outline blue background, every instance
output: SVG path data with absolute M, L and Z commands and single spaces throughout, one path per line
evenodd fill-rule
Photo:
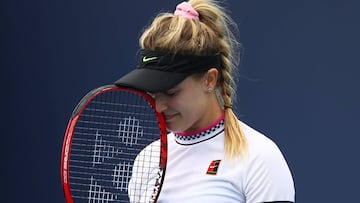
M 230 0 L 227 4 L 232 16 L 239 25 L 241 42 L 243 49 L 240 71 L 242 76 L 239 81 L 237 111 L 241 119 L 273 139 L 283 151 L 294 176 L 297 202 L 305 203 L 318 202 L 358 202 L 359 164 L 358 132 L 360 109 L 359 80 L 360 14 L 358 1 L 344 0 L 294 1 L 283 0 L 265 1 L 240 1 Z M 59 203 L 64 202 L 60 179 L 60 154 L 64 132 L 72 110 L 84 94 L 93 88 L 113 82 L 136 65 L 136 52 L 138 48 L 138 38 L 142 30 L 159 11 L 172 11 L 179 1 L 159 0 L 146 1 L 94 0 L 51 1 L 45 0 L 4 0 L 0 8 L 1 24 L 1 122 L 1 181 L 4 188 L 1 192 L 1 202 L 46 202 Z

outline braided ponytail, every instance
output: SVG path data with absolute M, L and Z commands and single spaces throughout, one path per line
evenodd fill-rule
M 232 99 L 235 95 L 235 90 L 233 85 L 235 80 L 232 79 L 231 70 L 228 69 L 232 66 L 228 66 L 224 65 L 221 75 L 222 77 L 219 82 L 221 86 L 221 97 L 223 101 L 223 104 L 225 112 L 225 153 L 228 157 L 232 158 L 238 155 L 242 157 L 247 156 L 247 149 L 248 151 L 247 141 L 243 132 L 240 126 L 238 119 L 234 113 L 232 109 L 233 104 Z M 225 58 L 224 61 L 228 61 Z

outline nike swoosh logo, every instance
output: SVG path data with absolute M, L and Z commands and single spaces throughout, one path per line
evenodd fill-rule
M 145 63 L 153 60 L 157 59 L 157 57 L 145 57 L 147 56 L 143 57 L 142 61 Z

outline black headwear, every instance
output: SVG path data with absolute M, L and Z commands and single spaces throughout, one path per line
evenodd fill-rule
M 119 86 L 130 87 L 152 93 L 163 92 L 175 86 L 187 77 L 195 73 L 205 72 L 211 68 L 216 68 L 220 69 L 221 62 L 219 53 L 211 55 L 199 56 L 167 53 L 142 49 L 140 52 L 139 66 L 134 70 L 130 72 L 116 81 L 115 84 Z

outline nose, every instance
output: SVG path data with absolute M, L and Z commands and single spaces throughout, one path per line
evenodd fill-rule
M 164 112 L 167 108 L 167 99 L 164 95 L 160 94 L 156 94 L 154 98 L 155 100 L 156 111 L 161 113 Z

